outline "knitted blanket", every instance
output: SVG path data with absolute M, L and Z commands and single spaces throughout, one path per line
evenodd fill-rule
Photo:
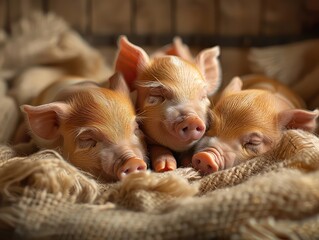
M 82 69 L 91 76 L 95 72 L 97 80 L 105 75 L 107 68 L 98 52 L 89 46 L 60 19 L 52 15 L 44 16 L 37 16 L 16 26 L 13 36 L 0 41 L 0 216 L 0 239 L 157 239 L 314 239 L 319 237 L 319 140 L 317 136 L 300 130 L 290 130 L 285 133 L 279 143 L 272 151 L 230 169 L 201 177 L 193 168 L 180 168 L 174 171 L 163 173 L 146 172 L 130 175 L 122 181 L 114 183 L 102 183 L 68 163 L 58 153 L 51 150 L 43 150 L 27 156 L 19 156 L 9 144 L 11 138 L 16 130 L 20 115 L 18 105 L 26 102 L 57 77 L 66 73 L 63 66 L 81 63 Z M 80 72 L 72 72 L 78 75 L 86 75 Z M 91 62 L 100 62 L 92 67 Z

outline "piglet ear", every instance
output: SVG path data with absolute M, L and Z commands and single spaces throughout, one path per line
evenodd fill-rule
M 208 94 L 211 95 L 215 93 L 218 89 L 221 83 L 221 73 L 220 64 L 218 58 L 220 54 L 220 49 L 217 45 L 215 47 L 203 50 L 197 56 L 195 60 L 195 62 L 206 80 L 208 84 Z
M 235 93 L 241 91 L 242 89 L 243 83 L 240 77 L 234 77 L 223 90 L 222 93 L 222 95 L 226 95 L 231 93 Z
M 309 111 L 298 109 L 289 109 L 291 110 L 286 110 L 281 112 L 278 117 L 279 123 L 282 127 L 284 127 L 288 129 L 301 129 L 306 131 L 313 132 L 315 131 L 317 126 L 316 119 L 318 118 L 319 112 L 317 109 L 313 111 Z
M 130 95 L 130 91 L 126 83 L 122 74 L 118 72 L 115 72 L 109 79 L 109 88 L 115 91 L 121 92 L 122 93 L 128 96 Z
M 153 54 L 152 57 L 159 57 L 167 55 L 170 55 L 177 56 L 185 60 L 192 62 L 194 61 L 194 58 L 191 53 L 188 46 L 181 41 L 183 40 L 179 37 L 175 37 L 173 40 L 173 43 L 165 46 L 160 49 Z
M 131 90 L 134 90 L 134 83 L 140 71 L 142 71 L 148 65 L 149 61 L 149 57 L 145 51 L 141 48 L 129 42 L 125 36 L 121 36 L 118 43 L 119 49 L 115 62 L 115 70 L 123 74 L 124 78 L 128 85 Z
M 70 111 L 70 105 L 60 102 L 51 103 L 38 106 L 22 105 L 21 108 L 22 111 L 25 115 L 25 117 L 28 127 L 32 133 L 35 136 L 45 140 L 53 140 L 60 136 L 60 132 L 59 131 L 60 127 L 60 123 L 61 119 L 65 118 Z

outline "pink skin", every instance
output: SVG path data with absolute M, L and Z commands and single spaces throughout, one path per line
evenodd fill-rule
M 210 173 L 215 172 L 221 169 L 224 169 L 224 160 L 220 153 L 214 148 L 210 148 L 209 150 L 207 149 L 206 151 L 200 152 L 194 155 L 192 161 L 194 168 L 199 169 L 201 173 L 205 175 Z
M 130 174 L 139 172 L 144 171 L 147 169 L 147 166 L 145 162 L 141 159 L 135 157 L 127 160 L 124 165 L 120 167 L 117 173 L 117 176 L 120 180 Z
M 177 165 L 175 160 L 172 156 L 172 155 L 171 151 L 167 149 L 157 145 L 153 145 L 153 146 L 149 148 L 150 154 L 153 157 L 154 161 L 152 162 L 152 166 L 155 172 L 161 172 L 170 171 L 176 169 Z
M 198 117 L 186 117 L 182 122 L 175 124 L 174 130 L 176 130 L 174 132 L 178 138 L 182 141 L 192 141 L 200 139 L 203 135 L 205 131 L 206 127 L 204 122 Z
M 217 171 L 226 169 L 231 167 L 236 164 L 237 159 L 241 148 L 241 141 L 234 140 L 225 142 L 215 137 L 203 137 L 196 148 L 197 152 L 193 155 L 192 160 L 192 166 L 200 172 L 201 174 L 206 175 Z
M 178 152 L 182 152 L 192 147 L 205 133 L 207 121 L 207 112 L 209 103 L 208 99 L 201 101 L 197 99 L 193 99 L 188 103 L 184 103 L 177 98 L 171 99 L 167 99 L 162 103 L 157 105 L 153 105 L 154 111 L 162 113 L 151 119 L 151 121 L 144 121 L 144 128 L 150 138 L 154 140 L 155 142 L 167 147 L 172 150 Z M 149 112 L 150 112 L 147 107 L 143 107 Z
M 155 143 L 160 143 L 163 145 L 155 144 L 149 144 L 150 157 L 152 160 L 152 166 L 155 171 L 158 172 L 168 171 L 176 169 L 177 165 L 175 158 L 172 153 L 171 148 L 177 152 L 183 152 L 190 148 L 204 135 L 206 128 L 206 118 L 204 109 L 197 112 L 202 113 L 200 116 L 196 113 L 192 111 L 186 111 L 190 107 L 179 103 L 177 106 L 171 107 L 160 106 L 167 117 L 163 118 L 161 115 L 151 121 L 145 121 L 144 129 L 148 129 L 148 140 Z M 177 109 L 183 109 L 184 111 L 180 111 Z M 165 101 L 169 104 L 168 100 Z
M 136 140 L 130 141 L 119 141 L 115 143 L 107 142 L 100 150 L 99 156 L 101 160 L 101 164 L 105 174 L 108 178 L 112 179 L 113 178 L 121 180 L 129 174 L 144 171 L 147 169 L 147 165 L 144 159 L 143 149 Z

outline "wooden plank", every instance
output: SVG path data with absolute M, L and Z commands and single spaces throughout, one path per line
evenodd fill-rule
M 132 8 L 130 0 L 107 0 L 109 1 L 101 0 L 92 0 L 92 12 L 91 29 L 94 34 L 123 34 L 131 32 L 131 8 Z
M 7 1 L 5 0 L 0 0 L 0 28 L 2 28 L 6 27 L 6 23 L 7 13 L 6 8 L 7 10 Z
M 305 5 L 307 10 L 317 12 L 319 12 L 319 1 L 317 0 L 305 0 Z
M 147 0 L 137 0 L 136 3 L 136 34 L 145 34 L 154 33 L 161 34 L 170 33 L 172 29 L 171 20 L 172 19 L 171 12 L 171 7 L 170 0 L 153 1 Z
M 87 10 L 88 0 L 78 0 L 74 1 L 56 0 L 49 0 L 48 3 L 48 10 L 54 12 L 68 22 L 69 25 L 75 29 L 81 32 L 85 32 L 87 28 L 88 21 L 88 17 Z
M 224 88 L 230 81 L 233 77 L 247 74 L 251 73 L 251 71 L 249 67 L 248 54 L 249 50 L 244 48 L 243 48 L 226 47 L 221 49 L 221 55 L 220 60 L 222 68 L 222 87 L 220 88 Z
M 209 0 L 176 0 L 176 29 L 177 33 L 184 34 L 211 34 L 215 32 L 215 1 Z
M 224 0 L 220 2 L 220 17 L 218 29 L 220 34 L 225 35 L 235 36 L 242 35 L 258 35 L 260 28 L 260 18 L 261 0 Z
M 317 0 L 307 0 L 304 2 L 305 8 L 305 10 L 303 14 L 303 32 L 314 33 L 318 33 L 319 21 L 319 1 Z
M 262 33 L 266 35 L 295 35 L 301 33 L 302 25 L 302 20 L 301 22 L 302 14 L 302 0 L 265 0 L 265 7 L 264 11 L 263 20 Z

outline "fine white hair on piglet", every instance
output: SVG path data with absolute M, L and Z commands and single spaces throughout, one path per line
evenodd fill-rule
M 160 80 L 156 79 L 157 81 L 152 80 L 148 81 L 140 82 L 136 82 L 136 86 L 137 85 L 141 87 L 148 88 L 154 88 L 161 87 L 165 88 L 165 85 L 163 83 L 162 84 Z

